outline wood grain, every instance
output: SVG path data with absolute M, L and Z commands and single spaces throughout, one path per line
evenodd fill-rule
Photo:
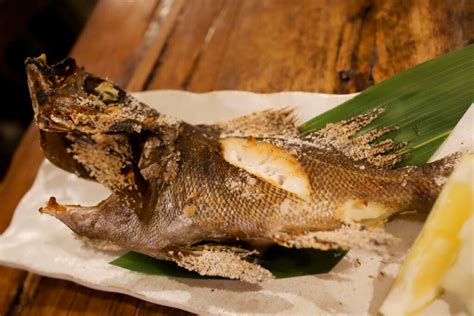
M 416 64 L 474 42 L 474 1 L 412 0 L 394 1 L 372 0 L 301 0 L 297 1 L 281 0 L 146 0 L 128 1 L 100 0 L 70 54 L 90 71 L 112 79 L 134 91 L 145 89 L 180 89 L 201 92 L 214 90 L 235 89 L 263 92 L 291 90 L 343 93 L 359 91 Z M 44 278 L 18 270 L 0 267 L 0 315 L 100 314 L 105 315 L 127 314 L 184 315 L 189 313 L 144 302 L 124 295 L 95 291 L 69 282 Z M 37 129 L 32 125 L 20 144 L 8 173 L 0 188 L 0 232 L 7 227 L 17 203 L 31 185 L 43 156 L 39 148 Z
M 98 3 L 76 43 L 73 48 L 70 55 L 77 59 L 78 63 L 85 67 L 89 71 L 97 75 L 114 79 L 119 85 L 124 85 L 128 82 L 130 74 L 128 64 L 134 63 L 133 57 L 141 46 L 142 41 L 150 23 L 154 19 L 156 9 L 159 5 L 159 0 L 143 0 L 129 1 L 101 0 Z
M 223 0 L 204 0 L 202 1 L 189 1 L 186 6 L 180 18 L 181 23 L 178 23 L 175 30 L 169 39 L 165 50 L 156 65 L 157 69 L 154 74 L 153 81 L 146 87 L 149 89 L 156 89 L 160 88 L 173 89 L 181 89 L 185 88 L 190 77 L 195 71 L 194 67 L 199 59 L 202 47 L 205 46 L 213 31 L 212 23 L 223 7 Z
M 112 315 L 123 314 L 183 315 L 188 313 L 167 307 L 162 307 L 151 304 L 143 304 L 140 300 L 120 294 L 99 292 L 66 281 L 43 278 L 20 270 L 0 267 L 0 315 L 38 315 L 85 314 L 83 313 Z M 131 79 L 127 77 L 139 72 L 130 72 L 130 65 L 148 28 L 149 21 L 156 16 L 155 11 L 160 8 L 159 1 L 138 0 L 137 2 L 115 1 L 104 0 L 99 2 L 85 28 L 71 52 L 71 56 L 77 59 L 78 63 L 94 73 L 126 83 Z M 32 124 L 17 150 L 14 158 L 0 189 L 0 201 L 3 201 L 0 218 L 0 231 L 4 230 L 10 222 L 14 209 L 21 198 L 31 185 L 43 157 L 39 144 L 39 134 L 36 126 Z
M 13 158 L 9 169 L 0 188 L 0 199 L 1 203 L 0 214 L 0 234 L 8 227 L 15 208 L 23 196 L 30 187 L 36 175 L 39 166 L 43 159 L 43 155 L 38 144 L 38 130 L 35 125 L 31 125 L 25 134 Z M 0 315 L 5 315 L 14 301 L 18 296 L 27 275 L 25 271 L 0 266 Z M 31 210 L 33 212 L 38 210 Z
M 173 30 L 177 20 L 186 2 L 183 0 L 168 0 L 162 1 L 156 11 L 153 19 L 149 25 L 147 31 L 144 35 L 144 39 L 135 56 L 133 63 L 129 63 L 129 67 L 133 73 L 127 86 L 129 91 L 140 91 L 144 89 L 150 76 L 152 75 L 155 63 L 159 58 L 165 45 L 168 41 L 170 34 Z
M 463 47 L 466 41 L 472 41 L 472 38 L 466 39 L 462 24 L 462 15 L 467 13 L 465 5 L 468 1 L 452 2 L 454 1 L 432 0 L 423 1 L 408 0 L 400 2 L 379 1 L 377 13 L 375 17 L 376 33 L 376 49 L 377 61 L 374 65 L 373 75 L 376 83 L 412 66 L 455 49 Z
M 198 92 L 205 92 L 213 90 L 216 86 L 220 69 L 221 69 L 225 53 L 229 47 L 228 45 L 230 37 L 235 26 L 236 20 L 240 13 L 243 2 L 239 0 L 229 0 L 225 2 L 223 7 L 212 23 L 210 30 L 207 36 L 207 40 L 200 48 L 200 53 L 196 59 L 195 64 L 195 71 L 187 76 L 189 84 L 186 88 L 191 91 Z

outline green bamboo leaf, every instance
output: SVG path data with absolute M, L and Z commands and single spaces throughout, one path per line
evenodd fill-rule
M 345 252 L 336 250 L 326 251 L 311 249 L 290 249 L 277 246 L 273 246 L 265 252 L 264 256 L 261 260 L 261 265 L 271 271 L 276 278 L 282 278 L 313 274 L 325 273 L 331 270 L 340 259 L 344 256 Z M 176 263 L 168 261 L 160 260 L 135 252 L 129 252 L 109 263 L 132 271 L 153 275 L 163 275 L 175 277 L 206 279 L 211 277 L 204 277 L 180 267 Z M 220 278 L 211 278 L 215 280 Z
M 400 129 L 385 136 L 399 142 L 408 141 L 404 158 L 398 166 L 415 165 L 426 162 L 449 134 L 469 107 L 474 101 L 474 45 L 470 45 L 463 49 L 455 51 L 413 67 L 369 88 L 354 98 L 322 114 L 303 124 L 300 128 L 302 132 L 308 132 L 320 129 L 329 123 L 347 119 L 379 107 L 385 107 L 386 111 L 363 131 L 388 126 L 398 126 Z
M 303 124 L 299 129 L 303 132 L 310 132 L 321 128 L 330 123 L 353 117 L 379 107 L 385 107 L 386 111 L 363 131 L 388 126 L 398 126 L 399 130 L 386 135 L 396 141 L 409 141 L 408 147 L 403 150 L 406 154 L 398 166 L 413 165 L 427 162 L 433 153 L 443 142 L 469 107 L 474 101 L 474 44 L 463 49 L 452 52 L 404 71 L 378 84 L 371 87 L 352 99 Z M 329 272 L 344 255 L 345 251 L 322 251 L 310 249 L 298 250 L 274 246 L 265 252 L 262 259 L 262 265 L 271 271 L 277 277 L 286 277 Z M 151 258 L 141 254 L 131 252 L 111 262 L 111 264 L 134 271 L 150 274 L 186 277 L 201 277 L 196 274 L 180 268 L 176 264 Z
M 168 261 L 160 260 L 139 253 L 133 252 L 129 252 L 110 262 L 110 264 L 127 269 L 133 271 L 151 275 L 165 275 L 174 277 L 193 278 L 205 278 L 198 274 L 185 269 L 178 266 L 176 263 Z

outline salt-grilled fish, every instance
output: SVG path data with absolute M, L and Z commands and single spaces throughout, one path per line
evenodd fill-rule
M 394 214 L 408 210 L 429 211 L 439 192 L 443 182 L 453 169 L 454 156 L 422 166 L 397 169 L 392 168 L 400 159 L 402 144 L 386 139 L 378 142 L 378 138 L 394 129 L 390 127 L 357 134 L 384 110 L 380 108 L 348 120 L 330 124 L 316 132 L 303 134 L 299 132 L 291 109 L 268 110 L 214 125 L 194 125 L 163 115 L 137 100 L 109 80 L 99 78 L 78 67 L 72 58 L 49 67 L 44 56 L 27 59 L 25 63 L 35 119 L 41 131 L 41 144 L 47 159 L 62 169 L 99 182 L 112 191 L 110 197 L 95 206 L 61 205 L 52 197 L 40 211 L 55 216 L 78 235 L 94 240 L 107 242 L 160 259 L 170 260 L 187 269 L 206 275 L 220 276 L 254 282 L 272 278 L 271 273 L 259 265 L 255 257 L 261 244 L 276 244 L 286 247 L 327 249 L 336 248 L 363 248 L 381 250 L 392 238 L 378 227 Z

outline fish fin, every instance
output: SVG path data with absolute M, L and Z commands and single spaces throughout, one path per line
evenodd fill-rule
M 65 133 L 49 132 L 44 131 L 40 129 L 40 143 L 44 154 L 47 159 L 56 166 L 68 172 L 73 173 L 82 178 L 92 179 L 87 171 L 82 164 L 73 158 L 69 151 L 70 142 L 67 138 Z
M 128 140 L 127 136 L 118 134 L 117 135 L 97 134 L 91 135 L 69 134 L 66 136 L 70 142 L 70 145 L 67 151 L 72 157 L 76 161 L 83 166 L 89 177 L 104 185 L 108 188 L 117 196 L 119 201 L 136 212 L 140 219 L 144 219 L 145 215 L 143 202 L 144 196 L 147 192 L 147 185 L 134 161 L 132 149 Z
M 377 108 L 369 112 L 350 119 L 328 124 L 323 128 L 319 130 L 303 136 L 303 139 L 338 151 L 355 161 L 363 161 L 372 166 L 379 167 L 391 167 L 400 161 L 402 154 L 400 150 L 407 145 L 405 142 L 396 142 L 390 139 L 386 139 L 379 142 L 375 142 L 382 136 L 399 128 L 395 127 L 386 127 L 369 131 L 361 135 L 356 135 L 360 130 L 368 125 L 384 112 L 385 108 Z
M 422 165 L 415 171 L 425 175 L 430 175 L 438 177 L 445 177 L 446 179 L 450 176 L 456 165 L 461 159 L 465 153 L 461 152 L 454 152 L 440 159 Z M 471 155 L 474 153 L 466 153 Z
M 384 255 L 387 251 L 387 247 L 391 245 L 396 241 L 395 237 L 387 233 L 382 228 L 377 228 L 367 227 L 363 225 L 354 223 L 348 223 L 335 230 L 327 231 L 312 231 L 298 234 L 284 233 L 278 233 L 274 235 L 273 240 L 278 244 L 285 247 L 304 248 L 311 248 L 324 250 L 333 249 L 348 249 L 352 248 L 370 250 Z
M 296 137 L 299 133 L 296 124 L 297 117 L 296 119 L 293 108 L 286 107 L 279 109 L 270 109 L 250 114 L 218 124 L 210 126 L 219 131 L 222 137 L 273 137 L 277 136 L 290 137 Z
M 274 278 L 270 271 L 255 263 L 246 260 L 246 258 L 256 253 L 256 251 L 251 251 L 237 247 L 218 245 L 204 245 L 182 248 L 177 251 L 169 251 L 168 253 L 173 261 L 175 261 L 178 265 L 191 271 L 195 271 L 201 275 L 212 276 L 218 276 L 233 279 L 237 279 L 251 283 L 255 283 Z
M 413 199 L 412 209 L 429 212 L 432 207 L 453 170 L 456 164 L 462 156 L 462 153 L 456 152 L 436 161 L 431 162 L 418 166 L 407 167 L 399 169 L 404 175 L 407 180 L 407 184 L 413 186 L 411 187 L 416 188 L 417 196 L 422 196 L 422 199 Z

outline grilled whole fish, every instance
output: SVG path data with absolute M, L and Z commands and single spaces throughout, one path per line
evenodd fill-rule
M 205 275 L 214 275 L 254 282 L 272 278 L 271 273 L 255 262 L 256 244 L 277 244 L 287 247 L 328 249 L 353 247 L 380 250 L 392 239 L 378 227 L 395 213 L 411 210 L 428 211 L 441 189 L 443 180 L 452 172 L 454 157 L 417 167 L 392 169 L 399 160 L 402 145 L 391 140 L 376 141 L 393 128 L 374 130 L 361 135 L 355 134 L 383 112 L 383 107 L 348 120 L 330 124 L 316 132 L 301 135 L 295 125 L 295 119 L 290 109 L 268 110 L 215 125 L 197 126 L 158 113 L 106 79 L 99 78 L 78 67 L 72 58 L 49 67 L 44 56 L 27 59 L 25 63 L 35 119 L 41 131 L 41 144 L 47 159 L 62 169 L 99 182 L 113 191 L 110 197 L 95 206 L 61 205 L 52 197 L 40 211 L 55 216 L 78 235 L 99 241 L 104 241 L 158 258 L 175 261 L 178 265 Z

